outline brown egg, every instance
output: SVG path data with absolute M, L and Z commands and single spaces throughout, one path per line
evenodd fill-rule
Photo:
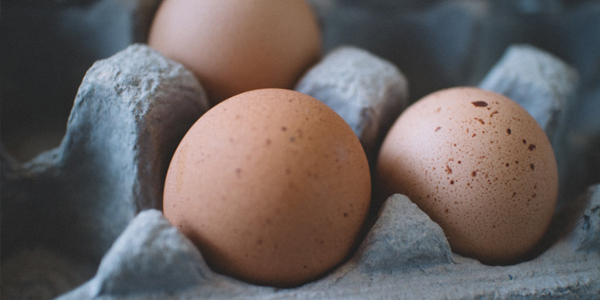
M 320 276 L 344 260 L 354 245 L 369 208 L 371 186 L 369 169 L 364 151 L 358 139 L 344 120 L 325 104 L 309 96 L 294 91 L 279 89 L 264 89 L 244 93 L 231 98 L 212 108 L 193 125 L 180 144 L 172 160 L 165 183 L 164 200 L 164 215 L 197 245 L 211 267 L 216 271 L 257 284 L 287 287 L 299 285 Z
M 408 108 L 395 123 L 383 143 L 378 161 L 378 178 L 390 193 L 395 192 L 405 194 L 443 228 L 453 251 L 492 264 L 503 264 L 514 263 L 535 246 L 547 229 L 555 208 L 558 186 L 557 168 L 552 147 L 544 132 L 532 117 L 518 104 L 502 95 L 474 88 L 452 88 L 428 95 Z
M 157 49 L 170 58 L 183 64 L 193 72 L 205 88 L 213 105 L 225 99 L 246 91 L 262 88 L 292 88 L 301 75 L 321 57 L 321 38 L 317 20 L 309 4 L 304 0 L 288 0 L 284 1 L 258 0 L 251 1 L 243 0 L 164 0 L 158 10 L 149 33 L 148 44 Z

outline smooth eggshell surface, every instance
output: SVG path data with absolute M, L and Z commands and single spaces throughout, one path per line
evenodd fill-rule
M 355 243 L 369 208 L 371 187 L 369 168 L 360 142 L 346 122 L 325 104 L 309 96 L 293 91 L 278 89 L 263 89 L 244 93 L 231 98 L 212 108 L 193 125 L 180 144 L 171 162 L 166 181 L 164 196 L 164 215 L 197 245 L 211 267 L 216 271 L 257 284 L 288 287 L 298 285 L 321 276 L 346 258 Z
M 558 189 L 557 167 L 551 145 L 544 132 L 532 117 L 518 104 L 502 95 L 474 88 L 452 88 L 428 95 L 408 108 L 395 123 L 383 143 L 378 160 L 378 178 L 389 193 L 396 192 L 405 194 L 443 228 L 453 251 L 492 264 L 514 263 L 534 247 L 544 234 L 551 220 L 555 207 Z
M 316 17 L 306 0 L 287 0 L 283 1 L 261 0 L 201 0 L 165 0 L 159 8 L 153 21 L 147 43 L 170 58 L 183 64 L 194 73 L 208 93 L 210 101 L 215 104 L 225 99 L 246 91 L 262 88 L 292 88 L 301 75 L 321 57 L 321 36 Z

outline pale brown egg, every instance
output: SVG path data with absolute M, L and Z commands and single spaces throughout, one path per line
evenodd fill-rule
M 287 0 L 283 1 L 261 0 L 248 1 L 244 0 L 165 0 L 159 8 L 153 21 L 148 38 L 148 44 L 160 51 L 168 57 L 183 64 L 193 72 L 205 88 L 213 105 L 225 99 L 246 91 L 262 88 L 292 88 L 301 75 L 321 57 L 321 36 L 316 17 L 306 0 Z
M 557 167 L 552 147 L 544 132 L 532 117 L 514 101 L 495 93 L 467 87 L 446 89 L 429 95 L 409 107 L 399 118 L 389 132 L 381 148 L 377 166 L 378 178 L 389 193 L 404 193 L 443 228 L 453 251 L 490 264 L 507 264 L 516 262 L 536 245 L 549 226 L 555 207 L 558 188 Z
M 286 287 L 297 286 L 320 276 L 344 260 L 354 246 L 359 232 L 369 209 L 371 186 L 369 169 L 365 153 L 358 139 L 344 120 L 325 104 L 309 96 L 294 91 L 279 89 L 264 89 L 244 93 L 231 98 L 212 108 L 197 121 L 182 140 L 171 162 L 166 179 L 164 195 L 164 213 L 168 220 L 194 242 L 214 270 L 256 284 Z

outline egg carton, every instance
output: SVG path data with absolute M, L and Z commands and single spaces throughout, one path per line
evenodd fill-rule
M 156 208 L 160 206 L 162 185 L 170 157 L 179 140 L 194 121 L 209 107 L 202 87 L 183 66 L 167 59 L 147 46 L 133 45 L 112 57 L 98 62 L 88 71 L 79 90 L 64 139 L 60 146 L 21 166 L 7 159 L 2 163 L 4 196 L 18 203 L 2 209 L 28 210 L 7 220 L 12 234 L 3 234 L 4 242 L 15 243 L 24 237 L 41 239 L 50 244 L 61 244 L 62 251 L 71 254 L 65 257 L 43 247 L 19 253 L 4 263 L 5 284 L 9 300 L 25 285 L 30 288 L 51 291 L 82 277 L 77 271 L 91 272 L 92 266 L 83 267 L 71 257 L 102 257 L 93 279 L 57 299 L 205 299 L 255 298 L 260 299 L 295 298 L 306 299 L 367 298 L 490 298 L 577 296 L 589 299 L 600 292 L 600 255 L 593 251 L 600 243 L 600 191 L 582 199 L 582 203 L 590 202 L 569 239 L 554 243 L 538 257 L 514 266 L 487 266 L 452 253 L 441 228 L 405 196 L 395 195 L 387 199 L 375 224 L 352 258 L 322 279 L 294 289 L 282 289 L 250 285 L 211 271 L 194 245 L 174 228 Z M 331 52 L 299 81 L 297 89 L 321 99 L 337 110 L 353 128 L 367 149 L 373 149 L 378 136 L 405 105 L 407 84 L 401 73 L 391 64 L 361 49 L 344 47 Z M 482 84 L 490 88 L 503 88 L 507 82 L 492 84 L 498 74 L 511 73 L 514 60 L 529 55 L 528 63 L 555 68 L 545 76 L 557 86 L 572 86 L 576 77 L 571 68 L 533 47 L 513 47 Z M 539 115 L 545 120 L 562 111 L 555 105 L 569 97 L 569 93 L 550 93 L 538 88 L 533 95 L 545 95 L 546 99 L 532 106 L 548 113 Z M 513 98 L 531 100 L 530 89 L 518 94 L 518 88 L 528 83 L 521 79 L 522 72 L 509 76 Z M 551 231 L 575 226 L 572 220 Z M 48 260 L 63 267 L 49 268 L 44 264 Z M 32 274 L 36 274 L 34 282 L 26 280 Z
M 205 263 L 200 252 L 166 220 L 160 211 L 162 187 L 168 164 L 177 144 L 194 121 L 208 109 L 205 92 L 189 71 L 144 45 L 133 45 L 109 58 L 95 63 L 83 79 L 70 116 L 66 134 L 58 148 L 43 153 L 25 164 L 20 164 L 3 149 L 1 165 L 2 203 L 2 295 L 4 299 L 50 298 L 67 299 L 289 299 L 475 299 L 594 299 L 600 296 L 600 191 L 594 185 L 579 197 L 563 201 L 546 236 L 525 262 L 509 266 L 486 266 L 475 260 L 452 253 L 441 228 L 405 196 L 395 195 L 389 198 L 380 209 L 375 223 L 352 257 L 322 278 L 297 288 L 287 289 L 251 285 L 214 272 Z M 332 50 L 299 81 L 296 90 L 312 95 L 336 110 L 350 125 L 361 141 L 372 164 L 383 135 L 408 102 L 408 83 L 405 76 L 391 63 L 361 48 L 339 47 Z M 573 69 L 552 55 L 531 46 L 511 46 L 479 86 L 508 95 L 525 107 L 545 129 L 558 152 L 567 139 L 567 119 L 573 103 L 577 77 Z

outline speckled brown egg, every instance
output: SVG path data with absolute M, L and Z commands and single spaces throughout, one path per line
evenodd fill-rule
M 551 145 L 544 132 L 532 117 L 515 102 L 499 94 L 474 88 L 461 87 L 443 90 L 429 95 L 415 103 L 402 114 L 390 130 L 382 146 L 378 160 L 378 178 L 389 193 L 398 192 L 406 195 L 443 228 L 453 251 L 490 264 L 507 264 L 516 262 L 536 245 L 547 229 L 554 211 L 558 188 L 557 166 Z
M 216 271 L 256 284 L 286 287 L 296 286 L 319 277 L 345 259 L 354 245 L 369 208 L 371 187 L 369 168 L 365 154 L 359 140 L 344 120 L 325 104 L 307 95 L 284 89 L 264 89 L 244 93 L 231 98 L 212 108 L 196 122 L 183 139 L 175 153 L 169 168 L 164 190 L 164 215 L 198 246 L 210 266 Z
M 183 64 L 193 72 L 206 90 L 212 105 L 245 91 L 262 88 L 292 88 L 301 75 L 321 57 L 321 36 L 316 17 L 307 1 L 303 0 L 274 1 L 270 0 L 200 0 L 164 0 L 160 6 L 152 23 L 147 43 L 170 58 Z

